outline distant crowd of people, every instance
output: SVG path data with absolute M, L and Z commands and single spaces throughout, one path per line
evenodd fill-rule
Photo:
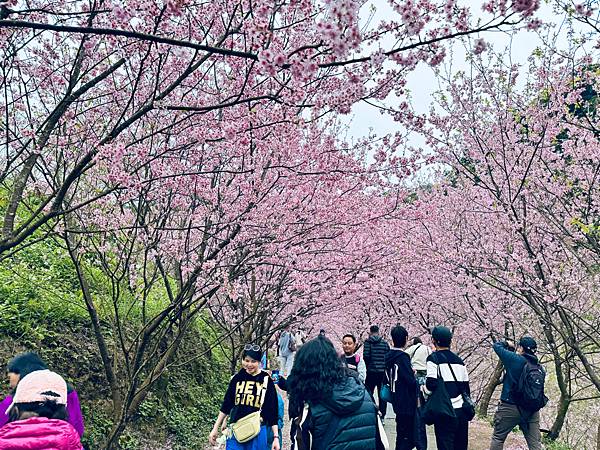
M 386 450 L 390 448 L 384 428 L 388 402 L 392 406 L 395 416 L 396 450 L 427 450 L 426 425 L 433 425 L 438 450 L 468 450 L 469 424 L 475 414 L 475 406 L 471 398 L 468 372 L 463 360 L 451 350 L 453 334 L 446 326 L 437 326 L 431 330 L 431 347 L 423 343 L 420 337 L 410 339 L 407 330 L 399 324 L 390 330 L 390 343 L 380 335 L 378 326 L 372 325 L 363 344 L 362 356 L 358 353 L 359 345 L 356 337 L 349 333 L 341 338 L 341 356 L 322 330 L 314 339 L 307 341 L 304 333 L 287 329 L 280 335 L 277 348 L 280 368 L 269 372 L 261 368 L 265 365 L 265 353 L 258 344 L 246 344 L 243 351 L 242 369 L 231 379 L 217 419 L 209 436 L 211 445 L 225 444 L 226 450 L 279 450 L 283 446 L 282 429 L 284 418 L 283 396 L 287 394 L 291 450 Z M 501 450 L 510 432 L 518 425 L 522 429 L 530 450 L 542 450 L 539 411 L 547 401 L 544 392 L 545 373 L 536 356 L 537 344 L 531 336 L 524 336 L 516 346 L 510 341 L 496 342 L 492 347 L 505 366 L 502 392 L 495 418 L 490 450 Z

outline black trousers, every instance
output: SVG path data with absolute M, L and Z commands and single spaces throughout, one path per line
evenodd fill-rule
M 422 418 L 422 407 L 419 407 L 416 411 L 415 417 L 414 432 L 415 446 L 416 450 L 427 450 L 427 436 L 426 425 Z
M 386 413 L 387 407 L 387 403 L 381 399 L 381 388 L 383 383 L 385 372 L 367 372 L 367 374 L 365 382 L 365 386 L 369 393 L 373 396 L 374 394 L 375 387 L 377 387 L 378 393 L 378 398 L 379 410 L 384 418 Z
M 396 445 L 395 450 L 412 450 L 415 446 L 415 441 L 414 437 L 415 425 L 414 427 L 415 415 L 396 415 Z
M 460 409 L 455 409 L 457 417 L 443 422 L 435 423 L 434 428 L 437 446 L 438 450 L 468 450 L 468 422 Z

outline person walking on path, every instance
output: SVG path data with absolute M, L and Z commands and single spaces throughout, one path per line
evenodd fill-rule
M 277 437 L 279 440 L 280 445 L 280 449 L 283 448 L 283 438 L 282 434 L 284 425 L 285 407 L 283 399 L 281 395 L 277 389 L 276 389 L 278 405 L 278 431 L 279 433 Z M 271 448 L 273 441 L 276 438 L 273 434 L 272 428 L 267 428 L 267 449 Z
M 298 352 L 287 386 L 291 397 L 303 405 L 308 405 L 308 411 L 301 425 L 300 435 L 303 443 L 310 442 L 310 450 L 377 450 L 377 409 L 371 397 L 356 375 L 344 368 L 334 347 L 330 340 L 323 336 L 318 337 L 304 344 Z M 305 439 L 309 435 L 311 439 Z
M 417 337 L 414 337 L 410 346 L 406 349 L 406 353 L 410 356 L 411 365 L 415 373 L 415 376 L 420 385 L 424 385 L 427 373 L 427 358 L 432 352 L 428 345 L 423 344 L 421 338 Z
M 71 424 L 67 422 L 67 405 L 68 399 L 67 384 L 61 376 L 46 369 L 31 372 L 20 379 L 15 391 L 11 404 L 8 408 L 9 422 L 0 429 L 0 449 L 11 450 L 83 450 L 79 434 Z
M 281 373 L 286 377 L 288 376 L 292 368 L 296 352 L 297 347 L 295 338 L 293 334 L 290 330 L 289 325 L 281 334 L 279 340 L 278 349 Z
M 413 449 L 415 445 L 414 432 L 414 425 L 417 406 L 417 384 L 411 364 L 409 355 L 403 350 L 406 346 L 408 333 L 404 327 L 400 326 L 396 326 L 391 331 L 391 335 L 393 347 L 386 356 L 386 381 L 389 385 L 392 393 L 392 406 L 396 416 L 396 450 L 409 450 Z
M 363 356 L 366 366 L 367 374 L 366 376 L 365 385 L 372 397 L 377 387 L 378 397 L 379 410 L 383 420 L 385 417 L 387 404 L 381 397 L 381 389 L 385 374 L 385 358 L 390 349 L 389 345 L 379 334 L 379 327 L 373 324 L 370 328 L 370 335 L 364 344 Z
M 298 328 L 295 333 L 293 333 L 296 345 L 296 351 L 306 342 L 306 338 L 307 338 L 306 334 L 302 329 Z
M 342 356 L 342 362 L 344 363 L 345 367 L 357 373 L 360 380 L 364 383 L 366 379 L 366 366 L 364 360 L 356 352 L 357 343 L 354 335 L 350 334 L 345 334 L 342 339 L 342 346 L 344 354 Z
M 260 363 L 263 353 L 257 344 L 245 344 L 243 352 L 243 368 L 231 378 L 217 419 L 209 436 L 209 443 L 214 446 L 217 441 L 219 430 L 225 430 L 228 416 L 232 424 L 260 410 L 260 431 L 256 436 L 247 442 L 241 443 L 236 440 L 235 435 L 228 438 L 226 442 L 226 450 L 267 450 L 267 427 L 271 427 L 274 436 L 278 436 L 278 401 L 275 386 L 268 373 L 260 369 Z M 279 439 L 274 439 L 270 450 L 280 450 Z
M 463 402 L 462 393 L 470 394 L 469 377 L 464 363 L 461 358 L 450 350 L 453 335 L 449 328 L 442 326 L 436 326 L 432 331 L 432 338 L 436 350 L 427 359 L 427 372 L 425 388 L 425 394 L 430 395 L 438 386 L 438 374 L 442 379 L 455 411 L 456 417 L 443 422 L 435 423 L 434 428 L 437 446 L 438 450 L 468 450 L 468 421 L 462 410 Z
M 431 352 L 430 347 L 422 343 L 421 338 L 415 336 L 412 340 L 412 345 L 406 349 L 406 353 L 410 356 L 412 367 L 414 371 L 414 375 L 419 386 L 418 408 L 415 417 L 415 446 L 417 450 L 427 450 L 427 436 L 426 425 L 422 417 L 421 411 L 425 401 L 424 397 L 420 389 L 426 384 L 427 366 L 427 359 Z
M 540 427 L 540 417 L 539 410 L 531 411 L 519 405 L 520 401 L 518 393 L 520 381 L 526 365 L 532 364 L 534 372 L 539 366 L 541 381 L 541 393 L 543 397 L 543 378 L 545 373 L 541 367 L 536 356 L 537 342 L 531 337 L 525 336 L 520 339 L 515 353 L 513 342 L 497 342 L 492 346 L 505 368 L 505 373 L 501 397 L 493 420 L 494 428 L 490 446 L 490 450 L 499 450 L 503 449 L 507 435 L 519 424 L 530 450 L 542 450 Z
M 29 374 L 35 371 L 44 370 L 48 370 L 47 366 L 37 353 L 33 352 L 25 352 L 17 355 L 10 360 L 7 365 L 7 373 L 9 380 L 9 386 L 13 393 L 22 379 Z M 77 392 L 71 384 L 67 383 L 67 401 L 66 405 L 67 411 L 67 420 L 75 429 L 81 438 L 84 433 L 84 422 L 79 399 Z M 0 428 L 9 422 L 9 416 L 7 412 L 7 408 L 13 401 L 13 394 L 6 396 L 0 404 Z

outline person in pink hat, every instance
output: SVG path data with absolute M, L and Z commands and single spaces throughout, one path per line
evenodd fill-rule
M 15 356 L 7 363 L 7 373 L 11 394 L 6 396 L 0 403 L 0 428 L 6 424 L 9 420 L 8 414 L 5 412 L 10 404 L 12 404 L 14 391 L 20 380 L 33 371 L 44 370 L 49 368 L 36 352 L 25 352 Z M 84 422 L 79 399 L 78 394 L 73 386 L 67 383 L 67 420 L 77 431 L 81 438 L 84 433 Z
M 49 370 L 39 370 L 30 373 L 21 379 L 17 387 L 11 404 L 6 411 L 9 417 L 9 423 L 0 429 L 0 450 L 82 450 L 79 435 L 73 426 L 66 421 L 67 415 L 67 384 L 61 376 Z

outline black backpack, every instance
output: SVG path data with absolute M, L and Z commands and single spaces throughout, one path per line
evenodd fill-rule
M 548 399 L 544 394 L 544 388 L 546 373 L 541 365 L 526 358 L 526 362 L 521 372 L 521 374 L 517 382 L 513 398 L 518 406 L 529 412 L 535 412 L 547 405 Z

